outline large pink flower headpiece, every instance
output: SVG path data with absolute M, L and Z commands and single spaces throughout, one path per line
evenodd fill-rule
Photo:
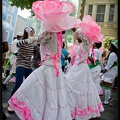
M 46 0 L 44 1 L 38 1 L 34 2 L 32 6 L 32 10 L 33 10 L 37 19 L 42 21 L 43 25 L 46 30 L 49 30 L 53 32 L 58 32 L 68 29 L 75 27 L 78 25 L 78 20 L 75 18 L 71 16 L 68 15 L 73 12 L 74 8 L 74 5 L 68 2 L 64 2 L 59 0 Z
M 91 43 L 94 42 L 102 42 L 102 41 L 104 37 L 104 35 L 99 32 L 101 32 L 101 28 L 94 20 L 90 15 L 86 15 L 86 17 L 85 15 L 80 23 L 79 28 L 80 26 L 80 31 L 84 36 L 88 38 L 88 39 Z

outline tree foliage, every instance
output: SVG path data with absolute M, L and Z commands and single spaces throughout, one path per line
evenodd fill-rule
M 37 0 L 9 0 L 9 1 L 11 4 L 11 6 L 15 6 L 19 8 L 20 6 L 21 10 L 22 10 L 26 8 L 27 9 L 31 9 L 32 7 L 32 3 L 36 1 Z

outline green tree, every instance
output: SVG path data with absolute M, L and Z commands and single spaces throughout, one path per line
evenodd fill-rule
M 13 6 L 20 7 L 22 11 L 25 7 L 27 9 L 31 9 L 32 7 L 32 3 L 36 1 L 37 0 L 10 0 L 8 1 L 12 4 L 10 5 Z

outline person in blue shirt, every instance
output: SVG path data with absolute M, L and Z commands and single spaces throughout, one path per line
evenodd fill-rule
M 65 72 L 65 66 L 67 65 L 67 61 L 66 61 L 68 58 L 68 53 L 66 49 L 63 47 L 65 47 L 65 43 L 63 41 L 63 44 L 61 54 L 61 59 L 62 71 Z

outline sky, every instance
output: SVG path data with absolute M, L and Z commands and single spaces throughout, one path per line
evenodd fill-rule
M 23 18 L 27 18 L 32 15 L 31 14 L 29 11 L 29 10 L 26 9 L 22 10 L 19 8 L 18 9 L 18 15 L 22 16 Z M 71 0 L 76 3 L 77 6 L 78 4 L 78 0 Z
M 26 9 L 22 10 L 19 8 L 18 9 L 18 15 L 23 16 L 21 17 L 26 18 L 30 16 L 32 14 L 29 12 L 30 11 Z

